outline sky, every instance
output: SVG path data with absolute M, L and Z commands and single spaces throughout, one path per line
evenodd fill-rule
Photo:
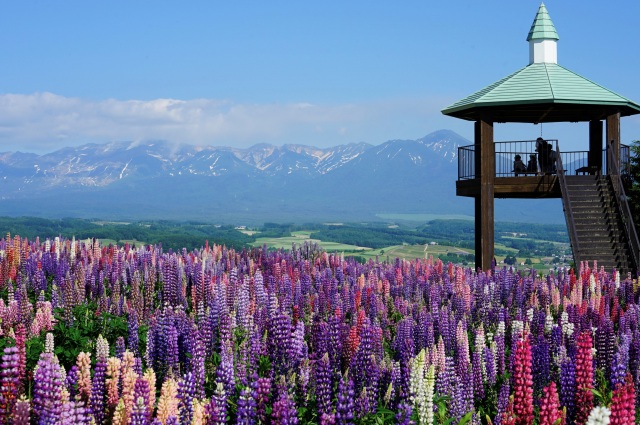
M 527 35 L 540 4 L 539 0 L 351 1 L 138 1 L 93 2 L 69 0 L 60 2 L 23 0 L 0 3 L 0 151 L 47 153 L 63 147 L 94 143 L 161 140 L 198 145 L 248 147 L 258 143 L 311 145 L 321 147 L 362 142 L 378 145 L 392 139 L 417 139 L 439 129 L 450 129 L 472 141 L 474 123 L 441 115 L 441 109 L 529 64 Z M 558 33 L 558 64 L 640 104 L 640 34 L 637 30 L 640 1 L 548 0 L 545 4 Z M 541 135 L 559 140 L 563 149 L 587 149 L 588 124 L 495 124 L 495 140 L 528 140 Z M 621 131 L 623 144 L 640 138 L 640 116 L 622 118 Z

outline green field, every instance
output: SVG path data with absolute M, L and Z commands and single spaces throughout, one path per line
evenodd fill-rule
M 299 245 L 307 241 L 317 242 L 326 252 L 338 252 L 347 255 L 354 255 L 366 259 L 373 259 L 377 257 L 382 261 L 398 258 L 410 260 L 432 256 L 436 259 L 447 255 L 458 254 L 460 259 L 465 258 L 471 266 L 475 258 L 474 250 L 446 245 L 396 245 L 377 249 L 333 242 L 325 242 L 321 240 L 309 238 L 312 231 L 297 231 L 291 233 L 291 236 L 285 237 L 260 238 L 258 231 L 256 241 L 250 245 L 258 247 L 265 245 L 269 248 L 282 249 L 290 249 L 293 244 Z M 546 264 L 550 259 L 531 257 L 532 265 L 528 266 L 522 266 L 526 259 L 518 257 L 516 267 L 520 269 L 526 267 L 532 268 L 539 272 L 547 272 L 551 266 Z M 516 249 L 510 248 L 496 242 L 495 248 L 504 250 L 513 254 L 517 253 Z M 504 254 L 497 257 L 499 266 L 503 266 Z M 467 257 L 463 257 L 466 253 Z
M 357 252 L 369 250 L 371 248 L 332 242 L 323 242 L 319 240 L 310 238 L 311 231 L 298 231 L 290 233 L 292 235 L 288 237 L 268 238 L 263 238 L 257 237 L 255 242 L 250 245 L 260 247 L 266 244 L 270 248 L 274 248 L 278 249 L 283 248 L 290 249 L 294 243 L 297 245 L 304 243 L 305 241 L 309 241 L 317 243 L 322 246 L 325 251 L 332 252 Z M 255 235 L 259 237 L 259 233 Z

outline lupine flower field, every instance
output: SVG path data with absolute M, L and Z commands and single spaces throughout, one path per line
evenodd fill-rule
M 479 272 L 429 259 L 357 262 L 324 251 L 309 242 L 286 250 L 251 249 L 237 251 L 213 244 L 191 252 L 164 252 L 161 247 L 102 246 L 96 241 L 81 243 L 69 239 L 29 240 L 8 236 L 0 241 L 0 424 L 216 424 L 498 424 L 635 424 L 640 391 L 640 296 L 636 281 L 613 270 L 600 270 L 596 263 L 580 265 L 579 270 L 557 270 L 542 278 L 532 271 L 501 268 Z

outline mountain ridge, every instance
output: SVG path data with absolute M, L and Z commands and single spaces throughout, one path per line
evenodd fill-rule
M 0 215 L 62 216 L 136 219 L 152 218 L 181 219 L 204 219 L 227 222 L 242 220 L 253 222 L 327 220 L 378 220 L 379 213 L 461 215 L 473 216 L 473 199 L 455 197 L 458 147 L 473 143 L 450 130 L 438 130 L 416 140 L 390 140 L 379 145 L 352 143 L 323 148 L 301 144 L 274 145 L 259 143 L 247 148 L 200 146 L 153 141 L 147 142 L 115 142 L 67 147 L 42 155 L 18 152 L 0 152 Z M 518 221 L 530 214 L 523 210 L 503 208 L 501 214 L 509 221 Z

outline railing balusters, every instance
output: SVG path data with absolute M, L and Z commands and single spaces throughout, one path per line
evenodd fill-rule
M 517 141 L 495 142 L 495 151 L 496 177 L 515 177 L 516 173 L 513 167 L 515 156 L 520 155 L 523 162 L 527 165 L 531 155 L 534 155 L 537 166 L 537 172 L 528 171 L 517 175 L 530 176 L 536 175 L 540 171 L 539 156 L 535 150 L 536 140 L 529 140 L 527 141 Z M 458 148 L 458 180 L 468 180 L 476 178 L 475 161 L 475 145 L 462 146 Z M 564 166 L 565 175 L 577 174 L 578 169 L 589 166 L 588 157 L 588 151 L 569 151 L 560 153 L 561 159 Z M 628 169 L 629 161 L 629 146 L 625 145 L 621 145 L 620 160 L 620 168 L 623 173 Z M 554 139 L 547 139 L 547 142 L 551 143 L 557 147 L 558 141 Z M 602 173 L 607 175 L 606 164 L 604 160 Z

